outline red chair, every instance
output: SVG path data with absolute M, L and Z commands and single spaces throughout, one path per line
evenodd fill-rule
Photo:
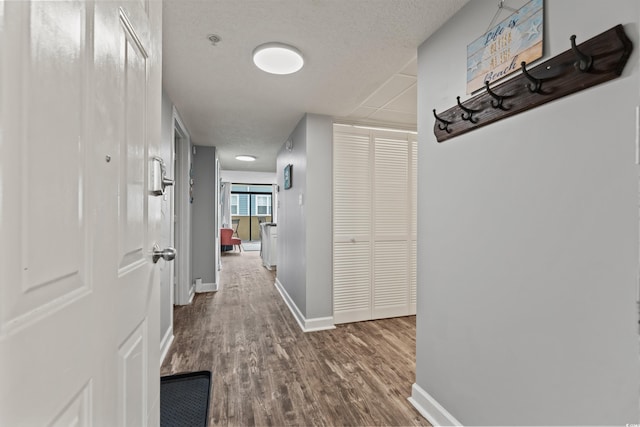
M 242 243 L 241 239 L 231 237 L 233 236 L 234 230 L 230 228 L 220 228 L 220 242 L 221 246 L 233 246 L 234 250 L 235 250 L 236 245 L 241 253 L 242 249 L 241 245 Z

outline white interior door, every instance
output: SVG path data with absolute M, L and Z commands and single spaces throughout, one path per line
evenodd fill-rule
M 0 425 L 105 425 L 138 426 L 159 424 L 159 288 L 157 268 L 151 261 L 151 249 L 159 236 L 160 198 L 149 195 L 149 161 L 157 153 L 160 136 L 160 91 L 161 3 L 150 1 L 68 1 L 0 2 L 0 56 L 2 63 L 0 78 L 0 241 L 0 399 Z

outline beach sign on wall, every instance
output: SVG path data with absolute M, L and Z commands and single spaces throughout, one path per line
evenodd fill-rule
M 529 63 L 541 57 L 543 53 L 543 0 L 531 0 L 507 18 L 487 31 L 484 35 L 477 39 L 467 46 L 467 93 L 470 94 L 485 86 L 485 81 L 494 82 L 520 69 L 520 65 L 522 61 Z

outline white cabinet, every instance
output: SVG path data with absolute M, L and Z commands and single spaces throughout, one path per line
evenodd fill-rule
M 276 224 L 270 223 L 260 223 L 261 249 L 261 258 L 265 267 L 270 270 L 277 265 L 277 252 L 276 248 L 277 240 L 277 229 Z

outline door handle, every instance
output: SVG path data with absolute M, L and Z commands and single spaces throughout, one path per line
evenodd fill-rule
M 161 250 L 156 243 L 153 248 L 152 256 L 153 264 L 157 263 L 160 258 L 164 259 L 166 261 L 170 261 L 174 260 L 177 252 L 175 248 L 171 247 L 166 248 Z
M 168 186 L 173 186 L 175 182 L 175 180 L 168 178 L 167 178 L 163 176 L 162 179 L 162 185 L 163 189 Z
M 150 191 L 152 195 L 159 196 L 165 194 L 165 188 L 168 186 L 173 186 L 175 182 L 174 180 L 166 177 L 166 166 L 162 158 L 157 156 L 152 157 L 151 180 L 151 187 Z

